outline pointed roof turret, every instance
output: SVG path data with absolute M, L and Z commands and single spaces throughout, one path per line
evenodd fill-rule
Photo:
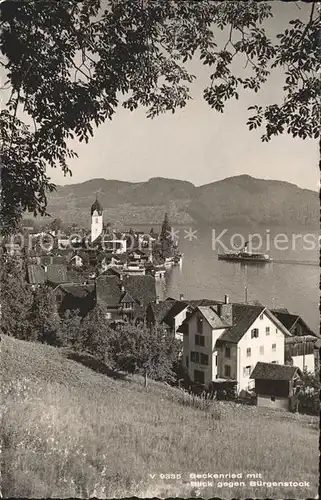
M 92 216 L 94 212 L 97 211 L 99 215 L 102 215 L 103 211 L 103 208 L 98 199 L 97 195 L 96 194 L 96 199 L 94 203 L 92 204 L 91 209 L 91 214 Z

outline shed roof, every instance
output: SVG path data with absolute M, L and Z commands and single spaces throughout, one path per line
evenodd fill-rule
M 290 381 L 294 376 L 297 372 L 300 376 L 302 374 L 301 370 L 297 367 L 293 366 L 276 364 L 272 363 L 257 362 L 257 363 L 250 376 L 251 379 L 270 380 L 277 380 Z

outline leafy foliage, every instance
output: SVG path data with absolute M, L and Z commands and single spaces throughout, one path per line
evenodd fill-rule
M 32 293 L 27 284 L 24 278 L 24 264 L 22 260 L 16 257 L 5 254 L 0 257 L 0 299 L 1 307 L 0 328 L 2 333 L 21 339 L 25 340 L 29 339 L 30 334 L 29 325 L 29 312 L 33 300 Z
M 30 333 L 29 338 L 45 343 L 53 345 L 57 345 L 60 322 L 51 288 L 44 284 L 37 287 L 34 292 L 32 305 L 28 315 L 28 326 Z
M 179 351 L 179 344 L 172 334 L 167 333 L 162 327 L 156 324 L 153 328 L 149 328 L 144 325 L 135 326 L 134 324 L 129 323 L 112 331 L 108 343 L 109 344 L 108 351 L 110 360 L 114 361 L 116 368 L 127 371 L 131 373 L 139 373 L 145 375 L 145 384 L 146 386 L 148 377 L 158 380 L 167 380 L 172 381 L 176 378 L 173 369 L 174 364 L 178 357 Z
M 320 66 L 320 11 L 313 2 L 308 22 L 293 18 L 290 22 L 290 28 L 279 34 L 275 43 L 267 36 L 265 23 L 272 15 L 272 5 L 264 2 L 235 2 L 161 0 L 85 0 L 81 2 L 63 0 L 51 3 L 49 8 L 44 8 L 44 2 L 22 2 L 2 1 L 1 6 L 1 28 L 0 42 L 3 58 L 0 63 L 6 72 L 10 96 L 0 116 L 2 196 L 1 213 L 2 231 L 10 231 L 25 209 L 43 215 L 46 210 L 46 193 L 54 189 L 46 173 L 47 167 L 60 167 L 66 175 L 70 172 L 67 159 L 77 155 L 66 144 L 74 138 L 87 142 L 94 133 L 94 127 L 112 118 L 119 104 L 131 111 L 143 105 L 147 110 L 147 116 L 152 118 L 162 113 L 184 107 L 190 98 L 189 87 L 195 77 L 186 69 L 186 62 L 193 58 L 199 58 L 205 66 L 212 68 L 209 84 L 204 90 L 204 98 L 215 111 L 223 112 L 229 99 L 238 99 L 242 89 L 258 92 L 267 81 L 272 71 L 285 70 L 284 98 L 281 104 L 273 103 L 263 107 L 254 105 L 249 108 L 254 112 L 247 122 L 250 130 L 264 126 L 263 142 L 285 132 L 301 138 L 319 137 L 320 108 L 319 104 L 320 84 L 318 73 Z M 227 35 L 226 43 L 220 47 L 215 36 L 216 30 L 226 31 Z M 234 60 L 244 61 L 246 66 L 239 74 L 234 74 Z M 19 119 L 19 112 L 27 114 L 34 127 L 27 125 Z
M 81 323 L 75 346 L 79 350 L 88 352 L 102 361 L 107 361 L 107 354 L 109 338 L 111 332 L 110 328 L 106 324 L 106 314 L 102 306 L 96 305 L 94 309 L 90 311 Z

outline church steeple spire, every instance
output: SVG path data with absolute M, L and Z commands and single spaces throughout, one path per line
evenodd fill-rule
M 99 215 L 102 215 L 103 211 L 103 208 L 100 202 L 99 203 L 97 192 L 96 194 L 96 199 L 94 203 L 92 204 L 91 209 L 91 214 L 93 217 L 93 213 L 96 211 Z
M 103 208 L 100 202 L 99 203 L 97 192 L 96 194 L 96 199 L 94 203 L 92 204 L 91 209 L 91 242 L 92 242 L 98 238 L 101 234 L 103 230 Z

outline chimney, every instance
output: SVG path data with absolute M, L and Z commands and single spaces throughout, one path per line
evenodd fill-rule
M 157 294 L 155 302 L 157 304 L 159 304 L 159 297 Z
M 229 296 L 225 294 L 224 303 L 220 304 L 218 308 L 218 313 L 220 317 L 227 325 L 232 326 L 233 322 L 232 304 L 229 301 Z
M 182 301 L 184 300 L 184 294 L 181 293 L 179 296 L 179 300 Z

